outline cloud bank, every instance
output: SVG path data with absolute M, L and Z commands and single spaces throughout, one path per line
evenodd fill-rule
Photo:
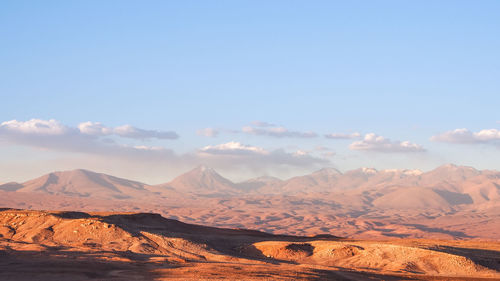
M 335 133 L 325 134 L 324 137 L 330 139 L 355 139 L 361 137 L 361 134 L 357 132 L 349 134 L 341 133 Z
M 198 151 L 199 156 L 204 159 L 210 159 L 218 163 L 229 163 L 237 159 L 241 162 L 249 164 L 255 168 L 253 169 L 263 168 L 267 166 L 280 165 L 302 167 L 319 166 L 329 164 L 329 160 L 321 158 L 314 157 L 305 152 L 300 150 L 293 152 L 287 152 L 283 149 L 270 150 L 266 150 L 263 148 L 244 144 L 233 141 L 231 142 L 209 146 L 205 146 Z
M 5 121 L 0 124 L 0 132 L 9 133 L 16 133 L 29 134 L 52 135 L 57 135 L 64 134 L 67 130 L 67 128 L 54 119 L 48 120 L 32 119 L 26 122 L 22 122 L 15 120 Z
M 117 143 L 112 139 L 101 137 L 106 136 L 115 135 L 120 137 L 145 139 L 150 138 L 170 138 L 177 134 L 169 132 L 143 130 L 127 125 L 115 128 L 107 127 L 98 122 L 94 123 L 90 122 L 81 123 L 76 127 L 72 127 L 66 126 L 53 119 L 48 120 L 36 119 L 25 121 L 10 120 L 0 123 L 0 141 L 7 143 L 32 147 L 39 148 L 51 151 L 57 151 L 70 152 L 135 159 L 151 159 L 172 158 L 174 154 L 171 150 L 160 147 L 150 147 L 142 145 L 136 146 L 126 145 Z
M 276 127 L 276 125 L 268 122 L 262 121 L 255 121 L 251 122 L 251 124 L 257 127 Z
M 125 125 L 113 128 L 104 126 L 101 122 L 85 122 L 81 123 L 75 128 L 68 127 L 53 119 L 48 120 L 36 119 L 32 119 L 27 121 L 21 121 L 13 120 L 2 122 L 0 125 L 0 132 L 6 134 L 47 135 L 81 134 L 91 136 L 99 136 L 116 135 L 121 137 L 139 139 L 149 139 L 153 138 L 160 139 L 177 139 L 179 136 L 174 131 L 164 131 L 146 130 L 134 127 L 130 125 Z
M 134 127 L 130 125 L 124 125 L 113 128 L 104 126 L 99 122 L 92 122 L 88 121 L 90 122 L 79 123 L 78 128 L 82 134 L 92 135 L 96 136 L 115 135 L 122 137 L 136 139 L 149 139 L 153 138 L 160 139 L 175 139 L 179 138 L 178 133 L 171 131 L 165 131 L 147 130 Z
M 421 145 L 415 144 L 408 141 L 393 141 L 387 138 L 382 137 L 377 135 L 373 133 L 367 133 L 362 140 L 354 142 L 348 147 L 352 150 L 357 150 L 390 153 L 418 152 L 424 152 L 425 150 Z
M 257 170 L 263 170 L 276 167 L 314 167 L 325 164 L 329 164 L 328 160 L 311 156 L 306 153 L 288 152 L 283 149 L 269 150 L 260 147 L 243 144 L 235 141 L 203 147 L 184 154 L 177 154 L 171 149 L 160 146 L 147 146 L 142 144 L 134 145 L 118 143 L 123 138 L 131 138 L 139 141 L 152 138 L 161 139 L 173 139 L 179 136 L 174 132 L 170 132 L 150 130 L 146 130 L 127 125 L 116 127 L 108 127 L 98 122 L 84 122 L 75 127 L 66 126 L 55 120 L 32 119 L 27 121 L 21 121 L 13 120 L 0 123 L 0 144 L 11 144 L 39 148 L 49 151 L 78 153 L 79 154 L 126 160 L 128 162 L 140 161 L 147 164 L 164 165 L 176 168 L 180 166 L 191 167 L 203 163 L 217 168 L 228 169 L 235 167 Z
M 485 129 L 477 132 L 473 132 L 465 128 L 461 128 L 450 131 L 445 132 L 441 134 L 431 137 L 432 142 L 433 141 L 450 143 L 467 144 L 487 144 L 500 145 L 500 130 L 494 129 Z

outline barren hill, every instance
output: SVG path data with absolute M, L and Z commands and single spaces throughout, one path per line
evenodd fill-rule
M 125 179 L 81 169 L 69 171 L 54 172 L 20 184 L 16 183 L 11 183 L 0 185 L 0 190 L 23 192 L 24 193 L 38 193 L 100 199 L 137 199 L 149 197 L 153 197 L 158 190 L 146 184 L 135 181 Z
M 500 278 L 500 243 L 434 241 L 428 240 L 369 241 L 347 240 L 329 236 L 313 237 L 279 236 L 249 230 L 213 228 L 188 224 L 164 218 L 157 214 L 135 213 L 99 213 L 31 211 L 4 209 L 0 213 L 0 280 L 32 280 L 36 279 L 71 280 L 103 279 L 110 280 L 184 280 L 217 279 L 221 278 L 247 280 L 408 280 L 452 280 L 476 278 Z

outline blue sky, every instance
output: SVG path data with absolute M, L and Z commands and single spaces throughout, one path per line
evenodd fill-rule
M 238 179 L 256 175 L 269 174 L 285 177 L 309 172 L 323 166 L 332 166 L 344 170 L 365 166 L 379 168 L 416 168 L 427 170 L 448 162 L 499 170 L 500 84 L 500 2 L 494 1 L 3 1 L 0 10 L 0 93 L 1 99 L 0 124 L 0 181 L 22 180 L 56 169 L 86 168 L 154 183 L 160 182 L 201 163 L 213 166 L 231 178 Z M 99 133 L 79 130 L 78 125 L 88 121 L 101 123 Z M 159 149 L 144 155 L 132 150 L 139 146 Z M 206 137 L 196 132 L 211 127 L 217 137 Z M 38 125 L 48 126 L 57 131 L 29 131 Z M 156 133 L 175 132 L 178 138 L 160 138 Z M 344 134 L 344 138 L 325 138 L 324 134 Z M 308 131 L 316 137 L 303 137 Z M 114 130 L 124 124 L 130 127 Z

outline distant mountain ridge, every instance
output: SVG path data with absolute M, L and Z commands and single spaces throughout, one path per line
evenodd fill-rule
M 324 168 L 307 175 L 294 177 L 284 180 L 268 176 L 250 179 L 236 184 L 218 173 L 214 169 L 202 165 L 175 178 L 166 184 L 151 185 L 81 169 L 69 171 L 54 172 L 23 183 L 7 183 L 0 186 L 0 191 L 29 192 L 103 199 L 128 199 L 132 200 L 165 196 L 184 196 L 181 194 L 191 194 L 197 196 L 222 197 L 227 196 L 245 196 L 255 194 L 284 195 L 329 194 L 339 193 L 360 194 L 375 194 L 371 201 L 377 206 L 396 206 L 383 201 L 391 201 L 407 202 L 409 206 L 426 206 L 427 203 L 415 203 L 417 199 L 433 201 L 436 205 L 451 206 L 459 204 L 485 203 L 500 200 L 500 172 L 487 170 L 482 171 L 469 167 L 447 164 L 427 172 L 416 170 L 378 170 L 371 168 L 363 168 L 347 171 L 343 173 L 333 168 Z M 425 192 L 427 196 L 415 196 Z M 411 199 L 401 200 L 407 197 Z
M 166 216 L 213 226 L 256 228 L 265 231 L 276 233 L 309 234 L 330 233 L 353 237 L 392 238 L 396 237 L 471 238 L 500 239 L 500 172 L 448 164 L 426 172 L 415 170 L 378 170 L 371 168 L 362 168 L 343 172 L 330 168 L 324 168 L 309 174 L 283 180 L 268 176 L 259 177 L 240 182 L 233 182 L 207 166 L 199 166 L 163 184 L 152 185 L 85 170 L 54 172 L 23 183 L 7 183 L 0 186 L 0 207 L 96 211 L 131 211 L 158 212 Z
M 0 185 L 0 190 L 12 190 L 15 186 L 15 191 L 20 192 L 31 192 L 58 195 L 63 195 L 75 197 L 89 197 L 103 199 L 127 199 L 144 197 L 151 193 L 148 189 L 148 185 L 138 182 L 124 179 L 104 174 L 81 169 L 50 173 L 35 179 L 19 184 L 10 183 L 4 185 Z

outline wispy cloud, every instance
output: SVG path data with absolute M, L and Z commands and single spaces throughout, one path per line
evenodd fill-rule
M 309 131 L 304 132 L 296 131 L 292 131 L 284 127 L 280 126 L 276 127 L 276 126 L 271 127 L 269 126 L 260 126 L 258 127 L 246 126 L 241 129 L 243 133 L 255 135 L 260 136 L 266 136 L 280 138 L 313 138 L 318 137 L 316 133 Z
M 137 139 L 149 139 L 153 138 L 160 139 L 175 139 L 179 138 L 178 133 L 171 131 L 166 131 L 148 130 L 142 129 L 129 125 L 124 125 L 113 128 L 104 126 L 101 122 L 92 122 L 88 121 L 90 122 L 79 123 L 78 128 L 82 134 L 93 135 L 97 136 L 112 135 L 117 135 L 121 137 Z
M 276 125 L 268 122 L 262 121 L 255 121 L 251 122 L 251 124 L 257 127 L 276 127 Z
M 224 164 L 224 166 L 233 165 L 236 163 L 239 165 L 249 166 L 253 169 L 260 169 L 271 166 L 280 165 L 302 167 L 319 166 L 329 164 L 329 160 L 312 156 L 305 152 L 300 150 L 293 152 L 287 152 L 283 149 L 269 150 L 259 147 L 248 145 L 233 141 L 226 143 L 204 147 L 198 151 L 198 156 L 205 160 L 209 160 L 216 165 Z
M 331 149 L 325 146 L 324 146 L 318 145 L 320 146 L 316 146 L 315 149 L 317 151 L 330 151 Z
M 251 154 L 268 155 L 269 152 L 259 147 L 241 144 L 241 143 L 232 141 L 234 142 L 230 142 L 216 145 L 211 145 L 203 147 L 199 152 L 217 155 L 246 155 Z
M 365 135 L 363 139 L 359 141 L 354 142 L 348 147 L 352 150 L 356 150 L 371 151 L 389 153 L 417 152 L 424 152 L 425 150 L 422 146 L 408 141 L 393 141 L 387 138 L 382 137 L 377 135 L 373 133 L 370 133 Z
M 27 121 L 21 121 L 13 120 L 0 123 L 0 140 L 4 142 L 14 144 L 40 148 L 48 150 L 93 154 L 121 157 L 129 157 L 134 158 L 141 157 L 145 159 L 155 158 L 170 157 L 174 155 L 173 151 L 161 147 L 133 146 L 120 144 L 111 139 L 101 138 L 102 136 L 115 135 L 121 136 L 120 132 L 116 132 L 114 128 L 108 128 L 99 123 L 82 123 L 77 127 L 72 127 L 66 126 L 55 120 L 32 119 Z M 123 133 L 124 137 L 132 137 L 136 138 L 139 134 L 143 138 L 154 135 L 158 137 L 163 137 L 159 131 L 157 136 L 146 131 L 146 133 L 140 132 L 145 130 L 139 130 L 131 135 L 126 132 Z
M 205 128 L 197 131 L 197 134 L 201 136 L 210 137 L 215 137 L 219 135 L 220 131 L 218 129 L 210 128 Z
M 441 134 L 431 137 L 431 140 L 434 141 L 450 143 L 469 144 L 489 144 L 500 145 L 500 130 L 494 129 L 487 129 L 481 130 L 477 132 L 473 132 L 465 128 L 461 128 L 450 131 L 445 132 Z
M 151 138 L 162 139 L 175 139 L 179 138 L 178 134 L 172 131 L 166 131 L 146 130 L 137 128 L 130 125 L 124 125 L 115 128 L 114 133 L 122 137 L 138 139 L 147 139 Z
M 361 134 L 357 132 L 348 134 L 344 133 L 335 133 L 325 134 L 324 137 L 330 139 L 353 139 L 360 138 L 361 136 Z

